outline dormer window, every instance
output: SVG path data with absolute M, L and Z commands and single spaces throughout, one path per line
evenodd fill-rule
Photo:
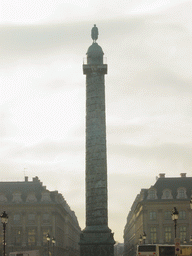
M 179 192 L 179 196 L 180 198 L 184 198 L 185 194 L 183 189 L 180 189 Z
M 168 199 L 170 195 L 170 192 L 169 191 L 165 191 L 165 198 Z
M 41 201 L 47 202 L 51 202 L 50 193 L 49 191 L 44 191 L 43 190 L 42 195 Z
M 37 202 L 37 200 L 34 192 L 30 192 L 32 193 L 29 193 L 27 197 L 26 202 L 31 203 Z
M 184 198 L 185 196 L 184 189 L 180 189 L 178 192 L 178 197 L 180 198 Z
M 184 188 L 179 188 L 177 191 L 177 199 L 182 199 L 187 198 L 186 191 L 186 189 Z
M 21 192 L 17 191 L 13 193 L 13 197 L 12 202 L 17 203 L 23 202 L 22 201 L 21 196 Z
M 156 190 L 154 189 L 150 189 L 149 188 L 148 193 L 147 199 L 153 200 L 158 198 L 157 197 Z
M 163 199 L 173 199 L 173 197 L 171 193 L 171 191 L 172 190 L 167 189 L 163 190 L 162 200 Z
M 7 202 L 7 199 L 5 195 L 1 193 L 0 196 L 0 203 L 4 203 Z
M 155 199 L 155 191 L 153 190 L 152 189 L 149 193 L 150 199 Z

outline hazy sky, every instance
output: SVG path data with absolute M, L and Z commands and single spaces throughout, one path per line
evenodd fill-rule
M 126 217 L 135 198 L 142 188 L 149 188 L 155 181 L 159 173 L 166 173 L 166 176 L 178 176 L 182 171 L 191 177 L 192 158 L 192 1 L 172 0 L 121 0 L 117 1 L 69 0 L 1 0 L 0 7 L 0 116 L 0 163 L 1 181 L 24 180 L 24 175 L 29 176 L 29 181 L 36 175 L 51 190 L 57 190 L 61 192 L 78 218 L 81 228 L 85 228 L 85 191 L 84 187 L 85 171 L 85 77 L 82 71 L 82 64 L 88 48 L 92 43 L 90 32 L 93 24 L 97 24 L 99 31 L 98 43 L 102 46 L 108 65 L 108 73 L 106 77 L 106 99 L 109 199 L 109 226 L 115 234 L 115 240 L 122 242 Z

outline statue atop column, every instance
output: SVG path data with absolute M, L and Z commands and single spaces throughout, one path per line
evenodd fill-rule
M 91 36 L 93 40 L 94 44 L 98 38 L 98 33 L 99 35 L 98 28 L 97 29 L 96 24 L 94 24 L 94 26 L 91 31 Z

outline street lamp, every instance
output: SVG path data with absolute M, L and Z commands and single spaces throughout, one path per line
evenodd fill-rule
M 191 196 L 190 203 L 190 207 L 192 210 L 192 198 Z M 192 234 L 190 237 L 190 242 L 192 242 Z
M 47 233 L 46 237 L 48 244 L 48 256 L 49 256 L 49 247 L 50 237 L 49 233 Z
M 191 210 L 192 208 L 192 198 L 191 196 L 190 205 Z
M 145 230 L 143 233 L 143 239 L 145 245 L 146 235 Z
M 52 238 L 53 250 L 53 256 L 54 256 L 54 248 L 56 241 L 54 237 Z
M 140 245 L 142 241 L 142 235 L 140 234 L 139 241 Z
M 1 221 L 3 225 L 3 256 L 5 256 L 5 243 L 6 245 L 5 240 L 5 235 L 6 225 L 8 222 L 8 216 L 6 212 L 5 211 L 1 214 L 0 218 L 1 216 Z
M 176 208 L 175 206 L 172 211 L 172 215 L 171 213 L 172 217 L 173 222 L 174 220 L 175 234 L 175 239 L 176 237 L 176 230 L 177 222 L 179 214 L 179 213 Z

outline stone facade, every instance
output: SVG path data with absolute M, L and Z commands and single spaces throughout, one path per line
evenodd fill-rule
M 114 242 L 113 235 L 108 227 L 108 208 L 107 185 L 107 167 L 106 144 L 106 132 L 105 109 L 105 87 L 104 76 L 107 72 L 107 65 L 103 63 L 103 52 L 101 47 L 97 44 L 95 40 L 88 50 L 87 55 L 87 64 L 83 64 L 83 71 L 86 76 L 86 227 L 81 234 L 80 243 L 80 256 L 113 256 L 114 252 Z M 93 28 L 98 32 L 96 26 Z
M 124 248 L 124 243 L 119 243 L 117 242 L 114 246 L 114 256 L 123 256 Z
M 9 252 L 18 251 L 39 250 L 41 256 L 48 256 L 48 243 L 46 239 L 47 232 L 49 233 L 51 238 L 55 238 L 56 242 L 54 246 L 50 241 L 49 247 L 50 255 L 57 256 L 61 256 L 65 255 L 70 256 L 77 256 L 81 253 L 78 244 L 81 230 L 74 212 L 72 211 L 63 197 L 58 191 L 50 191 L 45 188 L 39 180 L 38 177 L 33 178 L 33 181 L 28 181 L 27 176 L 24 182 L 0 182 L 0 212 L 6 211 L 9 217 L 6 227 L 6 253 L 8 256 Z M 0 251 L 2 251 L 2 228 L 0 228 Z
M 192 193 L 192 177 L 186 177 L 186 175 L 182 173 L 180 178 L 166 178 L 164 174 L 161 174 L 155 184 L 148 189 L 142 189 L 140 193 L 136 198 L 127 217 L 127 222 L 124 229 L 124 256 L 130 256 L 135 255 L 136 249 L 136 245 L 140 243 L 146 243 L 151 244 L 155 243 L 160 244 L 174 244 L 175 234 L 175 230 L 174 223 L 171 217 L 172 210 L 175 206 L 179 213 L 179 218 L 177 222 L 177 238 L 180 238 L 181 244 L 185 241 L 190 245 L 190 238 L 192 235 L 192 211 L 190 208 L 190 200 Z M 139 242 L 139 238 L 143 235 L 144 231 L 146 234 L 146 240 Z

